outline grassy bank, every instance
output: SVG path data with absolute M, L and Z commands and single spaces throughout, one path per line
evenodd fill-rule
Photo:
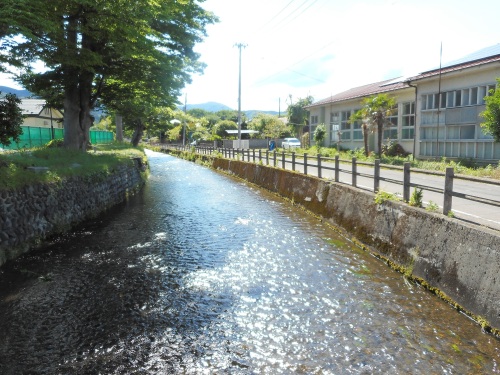
M 75 176 L 106 176 L 113 171 L 116 166 L 126 163 L 133 163 L 132 158 L 146 158 L 142 148 L 134 148 L 129 144 L 111 143 L 109 144 L 96 145 L 94 149 L 87 152 L 73 151 L 55 147 L 44 147 L 21 151 L 9 151 L 0 153 L 0 190 L 14 189 L 39 182 L 56 182 L 66 177 Z

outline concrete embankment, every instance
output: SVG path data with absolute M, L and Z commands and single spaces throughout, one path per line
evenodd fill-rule
M 133 163 L 116 168 L 114 172 L 104 178 L 100 176 L 84 176 L 68 178 L 58 183 L 52 183 L 31 185 L 17 190 L 6 190 L 0 191 L 0 266 L 8 260 L 13 259 L 35 247 L 49 237 L 65 231 L 89 218 L 95 217 L 109 208 L 125 200 L 128 195 L 133 193 L 141 188 L 145 182 L 144 172 L 147 166 L 137 157 Z
M 410 277 L 420 282 L 438 295 L 475 318 L 486 328 L 498 334 L 500 327 L 500 233 L 486 228 L 472 225 L 399 202 L 387 201 L 382 204 L 376 204 L 372 193 L 345 185 L 281 169 L 250 163 L 219 158 L 205 159 L 216 169 L 226 172 L 271 191 L 291 200 L 343 230 L 346 235 Z

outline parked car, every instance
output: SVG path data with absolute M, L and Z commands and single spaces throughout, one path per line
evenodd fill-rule
M 283 142 L 282 143 L 282 148 L 286 149 L 299 148 L 301 147 L 301 145 L 300 141 L 296 138 L 285 138 Z

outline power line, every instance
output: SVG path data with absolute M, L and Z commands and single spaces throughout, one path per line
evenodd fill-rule
M 287 25 L 301 15 L 314 4 L 318 0 L 315 0 L 304 9 L 291 20 L 290 20 L 284 24 L 283 23 L 288 20 L 291 16 L 299 10 L 307 3 L 312 0 L 304 0 L 300 5 L 287 15 L 280 21 L 272 27 L 270 31 L 276 30 L 281 27 L 283 27 Z
M 291 71 L 295 73 L 303 75 L 307 77 L 307 76 L 301 73 L 294 71 L 291 70 L 292 67 L 308 59 L 312 56 L 326 48 L 336 42 L 334 41 L 330 41 L 325 45 L 317 50 L 316 50 L 302 59 L 292 64 L 287 67 L 280 70 L 258 81 L 257 83 L 261 83 L 264 82 L 272 77 L 285 71 L 286 70 Z M 320 82 L 325 82 L 313 77 L 308 77 L 314 79 Z

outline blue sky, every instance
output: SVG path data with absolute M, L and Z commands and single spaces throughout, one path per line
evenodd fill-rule
M 454 60 L 477 50 L 500 43 L 500 29 L 498 25 L 500 0 L 343 0 L 207 0 L 201 5 L 220 17 L 220 22 L 208 27 L 206 40 L 195 48 L 207 66 L 203 75 L 192 76 L 192 84 L 187 85 L 179 101 L 193 104 L 211 101 L 219 102 L 236 109 L 238 105 L 238 48 L 234 45 L 241 42 L 247 45 L 242 51 L 242 110 L 286 110 L 287 102 L 309 95 L 318 100 L 354 87 L 399 76 L 409 76 L 439 66 L 441 42 L 443 62 Z M 2 75 L 0 85 L 10 85 Z

